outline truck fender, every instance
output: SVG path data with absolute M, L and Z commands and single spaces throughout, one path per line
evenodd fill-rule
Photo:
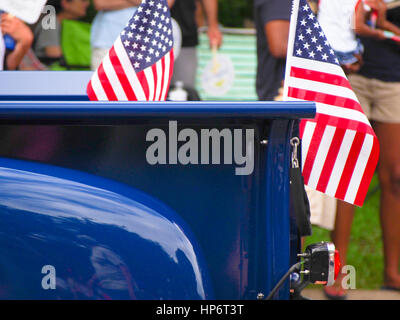
M 213 299 L 213 291 L 207 266 L 196 239 L 183 220 L 171 208 L 147 194 L 118 182 L 82 172 L 38 163 L 4 158 L 0 159 L 0 299 L 189 299 Z

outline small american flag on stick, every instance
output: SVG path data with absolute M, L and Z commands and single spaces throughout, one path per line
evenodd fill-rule
M 284 101 L 297 100 L 315 101 L 317 110 L 315 119 L 302 120 L 300 127 L 300 135 L 302 139 L 302 171 L 305 183 L 311 188 L 358 206 L 362 206 L 378 161 L 379 153 L 379 144 L 376 136 L 334 53 L 327 40 L 316 18 L 306 0 L 294 0 L 290 29 L 284 91 Z
M 91 101 L 165 101 L 168 91 L 173 71 L 174 58 L 173 51 L 173 38 L 170 12 L 166 0 L 143 0 L 132 18 L 116 40 L 114 44 L 91 79 L 87 87 L 87 93 Z

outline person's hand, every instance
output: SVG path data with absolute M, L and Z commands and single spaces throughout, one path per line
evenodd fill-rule
M 387 38 L 383 30 L 377 29 L 375 31 L 375 38 L 378 40 L 387 40 Z
M 33 34 L 29 27 L 23 22 L 19 19 L 9 14 L 1 14 L 1 20 L 0 27 L 3 34 L 7 34 L 13 38 L 16 42 L 14 50 L 8 55 L 5 63 L 7 70 L 13 70 L 17 69 L 23 58 L 31 46 L 33 41 Z
M 361 54 L 354 54 L 354 57 L 356 57 L 357 61 L 356 63 L 360 65 L 360 68 L 363 64 L 363 58 Z
M 1 24 L 0 26 L 3 34 L 7 34 L 11 36 L 16 42 L 30 47 L 32 43 L 33 39 L 33 34 L 29 27 L 23 22 L 19 19 L 12 15 L 5 13 L 1 15 Z
M 222 44 L 222 34 L 218 26 L 214 26 L 212 27 L 208 27 L 208 34 L 210 46 L 210 48 L 219 48 Z
M 348 74 L 355 73 L 359 71 L 363 63 L 363 59 L 361 55 L 357 54 L 354 54 L 354 55 L 357 59 L 357 61 L 352 64 L 348 64 L 342 65 L 342 67 L 345 73 Z
M 380 0 L 365 0 L 364 4 L 368 6 L 373 10 L 379 10 L 380 4 L 381 6 Z

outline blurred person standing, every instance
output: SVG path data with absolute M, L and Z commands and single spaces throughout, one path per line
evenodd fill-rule
M 398 67 L 400 60 L 400 46 L 385 37 L 384 29 L 399 35 L 400 29 L 395 24 L 387 20 L 385 3 L 380 0 L 344 0 L 338 1 L 320 0 L 319 21 L 340 62 L 344 69 L 365 113 L 371 121 L 381 145 L 378 175 L 382 188 L 380 213 L 383 235 L 385 264 L 384 277 L 384 288 L 400 288 L 400 275 L 398 271 L 400 254 L 400 219 L 398 214 L 400 207 L 396 184 L 398 172 L 396 168 L 400 162 L 400 149 L 395 149 L 395 140 L 400 134 L 400 106 L 398 102 L 400 91 L 400 71 Z M 331 234 L 332 240 L 339 251 L 342 266 L 346 265 L 346 256 L 351 233 L 351 227 L 354 216 L 355 206 L 338 200 L 334 229 Z M 346 290 L 341 286 L 344 275 L 340 275 L 333 286 L 324 288 L 325 295 L 331 299 L 346 299 Z M 376 29 L 373 23 L 369 23 L 372 9 L 377 13 Z M 361 37 L 362 46 L 356 35 Z M 365 50 L 363 60 L 360 56 Z M 395 23 L 400 24 L 398 17 Z
M 93 22 L 91 33 L 92 61 L 91 66 L 92 70 L 97 70 L 105 56 L 113 45 L 119 35 L 136 11 L 138 6 L 141 4 L 142 0 L 94 0 L 95 9 L 100 12 L 98 12 Z M 171 7 L 175 0 L 168 0 L 168 5 Z
M 274 100 L 278 94 L 279 88 L 281 88 L 284 77 L 286 61 L 287 49 L 292 1 L 290 0 L 254 0 L 254 12 L 255 24 L 257 35 L 257 56 L 258 62 L 256 80 L 256 89 L 259 100 Z
M 397 140 L 400 136 L 400 48 L 399 43 L 381 36 L 371 37 L 359 27 L 363 25 L 368 13 L 360 4 L 356 12 L 356 33 L 360 36 L 365 49 L 363 58 L 364 62 L 359 72 L 348 77 L 365 112 L 373 123 L 374 129 L 380 143 L 380 155 L 378 169 L 378 177 L 381 189 L 380 208 L 380 217 L 383 240 L 384 256 L 384 271 L 383 288 L 400 290 L 400 274 L 399 270 L 400 264 L 400 145 Z M 373 1 L 364 1 L 372 8 L 378 10 L 378 17 L 376 25 L 381 34 L 383 29 L 390 29 L 399 35 L 400 31 L 400 10 L 387 11 L 386 5 L 383 0 L 375 0 Z
M 198 62 L 196 47 L 199 43 L 198 36 L 198 29 L 196 21 L 196 2 L 203 5 L 203 8 L 207 19 L 209 43 L 210 43 L 210 47 L 215 49 L 220 47 L 222 43 L 222 34 L 218 25 L 218 4 L 217 0 L 176 0 L 171 9 L 171 16 L 176 20 L 182 31 L 182 47 L 178 58 L 176 59 L 174 67 L 174 73 L 171 82 L 172 85 L 178 81 L 182 81 L 184 86 L 189 89 L 194 89 Z
M 12 15 L 6 13 L 0 14 L 0 70 L 15 70 L 18 66 L 23 58 L 30 48 L 32 44 L 33 40 L 33 35 L 30 29 L 24 22 Z M 4 42 L 4 35 L 8 35 L 12 37 L 15 42 L 15 46 L 13 50 L 7 50 L 6 46 Z
M 53 6 L 56 11 L 56 24 L 55 28 L 44 28 L 41 22 L 37 24 L 34 31 L 35 38 L 33 48 L 34 51 L 39 60 L 44 64 L 49 65 L 60 60 L 63 55 L 61 43 L 61 28 L 63 19 L 71 20 L 75 20 L 85 17 L 90 4 L 90 0 L 49 0 L 46 4 Z
M 127 23 L 135 13 L 137 8 L 140 4 L 142 0 L 94 0 L 94 5 L 96 10 L 99 11 L 93 21 L 91 32 L 92 61 L 91 66 L 92 70 L 96 70 L 99 66 L 104 58 Z

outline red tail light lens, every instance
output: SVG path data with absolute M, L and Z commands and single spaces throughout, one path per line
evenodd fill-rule
M 338 250 L 335 250 L 335 254 L 334 259 L 335 263 L 334 278 L 336 280 L 339 274 L 341 267 L 340 258 Z

